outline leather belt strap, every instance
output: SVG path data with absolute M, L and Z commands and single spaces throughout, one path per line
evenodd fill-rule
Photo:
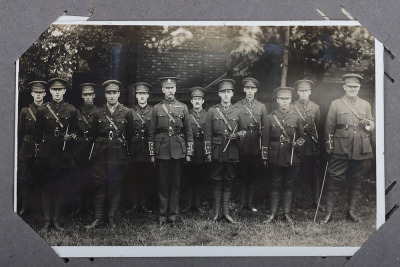
M 55 118 L 57 123 L 59 124 L 61 128 L 64 128 L 64 126 L 61 122 L 59 118 L 56 114 L 52 109 L 48 103 L 47 107 L 50 112 L 54 117 Z
M 225 117 L 218 107 L 216 109 L 220 116 L 223 120 L 225 124 L 232 133 L 233 131 L 233 130 L 231 126 L 227 121 Z
M 176 123 L 175 119 L 171 116 L 166 106 L 164 105 L 166 104 L 163 104 L 161 105 L 164 111 L 165 111 L 169 118 L 173 123 L 174 125 Z
M 244 105 L 243 105 L 245 109 L 249 112 L 250 116 L 254 121 L 257 125 L 258 123 L 252 112 L 249 108 Z
M 341 98 L 341 100 L 354 114 L 359 120 L 363 120 L 363 117 L 362 119 L 353 107 L 351 107 L 351 105 L 343 98 Z
M 277 117 L 275 116 L 277 115 L 273 115 L 274 118 L 277 123 L 283 134 L 286 138 L 290 138 L 289 137 L 287 133 Z
M 294 106 L 299 116 L 300 116 L 304 123 L 306 123 L 306 121 L 304 117 L 302 115 L 296 104 L 294 104 Z
M 31 115 L 34 120 L 35 121 L 36 121 L 36 117 L 33 112 L 31 108 L 29 107 L 28 106 L 28 111 L 29 111 Z

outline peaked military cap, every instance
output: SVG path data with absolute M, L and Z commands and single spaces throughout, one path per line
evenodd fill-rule
M 345 84 L 356 86 L 360 85 L 363 78 L 362 76 L 357 74 L 351 73 L 350 74 L 346 74 L 342 76 L 342 80 L 343 80 Z
M 296 86 L 297 86 L 297 90 L 303 91 L 304 90 L 311 90 L 314 84 L 314 82 L 310 80 L 304 79 L 300 80 L 299 80 L 295 82 Z
M 109 80 L 105 81 L 101 86 L 105 89 L 105 92 L 110 91 L 120 91 L 121 82 L 120 82 L 117 80 Z
M 260 84 L 258 80 L 254 78 L 250 77 L 249 77 L 242 79 L 242 83 L 244 87 L 251 87 L 258 88 Z
M 64 79 L 60 78 L 53 78 L 48 81 L 49 87 L 51 89 L 65 89 L 68 82 Z
M 33 92 L 45 92 L 47 83 L 44 81 L 31 81 L 28 85 L 32 91 Z
M 192 98 L 195 97 L 200 97 L 204 98 L 205 92 L 206 91 L 205 88 L 201 87 L 193 87 L 189 89 L 189 92 Z
M 180 80 L 180 78 L 176 77 L 162 77 L 158 79 L 160 82 L 162 86 L 175 86 L 178 80 Z
M 218 84 L 219 93 L 220 91 L 229 90 L 234 90 L 235 81 L 232 79 L 220 79 L 222 80 L 218 81 L 217 86 Z
M 95 89 L 95 88 L 97 85 L 93 83 L 83 83 L 78 86 L 81 88 L 82 92 L 82 94 L 85 94 L 94 93 Z
M 275 89 L 274 88 L 274 92 L 276 92 L 278 98 L 287 98 L 292 97 L 292 92 L 293 94 L 294 89 L 290 87 L 279 87 Z
M 152 91 L 152 86 L 150 84 L 143 82 L 138 82 L 134 84 L 134 87 L 136 91 L 136 93 L 142 92 L 143 93 L 148 93 L 151 89 Z

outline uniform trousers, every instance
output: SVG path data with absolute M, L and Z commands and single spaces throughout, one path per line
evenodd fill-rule
M 179 212 L 179 205 L 180 185 L 182 173 L 182 165 L 183 159 L 174 159 L 164 160 L 158 159 L 159 169 L 158 191 L 159 201 L 159 220 L 162 222 L 166 222 L 167 220 L 171 222 L 175 221 Z
M 19 160 L 18 165 L 17 188 L 17 196 L 18 210 L 24 210 L 28 208 L 33 208 L 37 202 L 40 202 L 41 195 L 40 190 L 38 186 L 37 173 L 37 169 L 34 163 L 36 159 L 32 158 L 25 158 Z
M 259 186 L 260 178 L 260 174 L 262 165 L 261 163 L 260 156 L 240 155 L 240 159 L 239 166 L 240 174 L 239 178 L 240 180 L 241 196 L 241 200 L 242 204 L 248 203 L 250 204 L 252 203 L 255 192 Z

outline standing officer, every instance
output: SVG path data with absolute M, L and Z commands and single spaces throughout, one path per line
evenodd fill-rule
M 182 161 L 186 156 L 186 161 L 191 161 L 191 157 L 193 153 L 193 137 L 192 130 L 190 126 L 190 117 L 188 109 L 186 105 L 175 99 L 177 77 L 164 77 L 159 79 L 162 86 L 162 90 L 165 95 L 165 99 L 161 102 L 154 106 L 152 117 L 149 129 L 149 146 L 151 162 L 155 162 L 156 157 L 159 164 L 159 178 L 158 185 L 159 207 L 159 223 L 164 224 L 168 221 L 173 224 L 176 221 L 179 210 L 179 197 L 182 166 Z
M 46 221 L 43 228 L 47 230 L 53 227 L 56 229 L 62 229 L 59 224 L 60 214 L 63 198 L 63 193 L 66 182 L 66 178 L 71 169 L 75 166 L 73 155 L 73 145 L 71 141 L 75 139 L 78 128 L 77 121 L 77 109 L 63 100 L 66 90 L 67 81 L 60 78 L 55 78 L 48 81 L 51 96 L 52 94 L 52 101 L 39 107 L 37 111 L 37 117 L 35 133 L 36 145 L 38 149 L 36 163 L 39 168 L 39 172 L 42 180 L 42 205 L 44 217 Z
M 299 148 L 303 145 L 304 141 L 303 134 L 304 136 L 303 126 L 301 119 L 297 113 L 290 108 L 290 105 L 294 89 L 290 87 L 280 87 L 274 90 L 277 95 L 277 102 L 280 107 L 267 116 L 263 130 L 262 141 L 262 156 L 265 166 L 269 164 L 271 173 L 271 216 L 263 223 L 269 223 L 276 220 L 279 206 L 281 191 L 283 191 L 283 210 L 286 221 L 293 224 L 294 222 L 290 215 L 292 199 L 292 189 L 293 183 L 298 173 L 300 161 Z
M 342 76 L 344 83 L 343 87 L 345 94 L 342 98 L 332 101 L 327 116 L 325 128 L 326 148 L 327 154 L 332 156 L 329 162 L 328 172 L 326 204 L 327 214 L 323 222 L 328 223 L 332 218 L 334 208 L 340 185 L 345 179 L 347 175 L 352 179 L 349 194 L 347 218 L 355 222 L 361 222 L 361 219 L 355 214 L 356 206 L 361 194 L 361 183 L 369 169 L 373 155 L 370 139 L 370 134 L 374 129 L 374 123 L 371 111 L 371 107 L 368 102 L 359 98 L 358 94 L 362 77 L 356 74 L 347 74 Z
M 28 84 L 32 92 L 33 102 L 27 107 L 22 108 L 19 116 L 18 129 L 18 137 L 20 146 L 19 157 L 19 164 L 18 187 L 18 195 L 22 203 L 19 211 L 19 215 L 22 215 L 25 211 L 28 205 L 30 194 L 37 193 L 37 182 L 35 178 L 35 167 L 34 165 L 36 156 L 35 149 L 35 127 L 37 110 L 43 103 L 43 99 L 46 94 L 46 81 L 33 81 Z
M 205 176 L 204 155 L 204 129 L 207 111 L 203 109 L 205 88 L 201 87 L 195 87 L 188 89 L 191 96 L 191 102 L 194 108 L 189 111 L 190 115 L 191 128 L 193 133 L 194 140 L 193 157 L 192 164 L 186 166 L 185 173 L 189 182 L 188 189 L 188 205 L 183 212 L 193 210 L 197 212 L 203 212 L 201 205 L 201 199 L 203 188 L 203 184 Z
M 212 162 L 211 173 L 210 175 L 213 182 L 214 221 L 218 221 L 224 218 L 227 222 L 234 223 L 238 223 L 229 215 L 229 205 L 231 198 L 231 194 L 236 165 L 239 161 L 239 157 L 237 139 L 243 139 L 246 133 L 246 124 L 243 111 L 239 108 L 231 104 L 231 97 L 232 99 L 235 81 L 231 79 L 223 79 L 218 82 L 219 94 L 221 99 L 221 103 L 210 108 L 207 114 L 204 135 L 206 162 Z M 222 198 L 222 217 L 221 214 L 221 196 Z
M 320 186 L 318 171 L 319 167 L 319 154 L 320 156 L 318 134 L 317 130 L 319 126 L 320 118 L 320 107 L 309 99 L 314 82 L 310 80 L 299 80 L 295 83 L 297 86 L 297 93 L 300 98 L 293 103 L 293 109 L 300 117 L 304 125 L 305 141 L 303 152 L 304 160 L 301 166 L 302 172 L 310 183 L 313 195 L 312 200 L 313 200 L 312 204 L 316 209 L 319 198 Z
M 147 190 L 153 177 L 154 169 L 150 161 L 150 155 L 148 143 L 148 130 L 153 112 L 153 108 L 148 104 L 149 92 L 152 88 L 151 85 L 143 82 L 139 82 L 134 84 L 138 104 L 129 110 L 127 117 L 128 125 L 127 138 L 129 145 L 130 164 L 129 164 L 127 172 L 127 179 L 135 179 L 127 184 L 133 185 L 134 195 L 136 199 L 134 203 L 140 202 L 135 207 L 139 212 L 143 212 L 149 214 L 153 213 L 146 207 Z
M 73 177 L 76 181 L 73 188 L 78 189 L 77 196 L 77 201 L 78 205 L 76 213 L 78 213 L 85 208 L 89 209 L 89 203 L 92 199 L 91 194 L 91 163 L 89 159 L 93 144 L 93 119 L 95 112 L 99 109 L 94 105 L 95 91 L 96 84 L 92 83 L 85 83 L 78 85 L 82 93 L 83 105 L 77 109 L 77 114 L 79 130 L 75 148 L 75 158 L 77 166 L 77 172 Z
M 238 101 L 235 106 L 243 110 L 246 126 L 247 124 L 247 135 L 238 143 L 239 147 L 240 192 L 241 210 L 248 210 L 253 212 L 257 212 L 257 210 L 253 205 L 254 196 L 259 183 L 260 173 L 262 165 L 260 156 L 261 146 L 261 130 L 267 114 L 265 105 L 255 99 L 255 94 L 259 86 L 259 82 L 255 78 L 249 77 L 242 80 L 242 82 L 246 96 L 243 100 Z
M 127 143 L 125 137 L 128 108 L 119 103 L 120 89 L 121 83 L 116 80 L 107 80 L 102 85 L 105 91 L 106 104 L 97 110 L 93 116 L 93 126 L 94 144 L 91 156 L 93 165 L 92 170 L 92 182 L 94 202 L 95 219 L 91 225 L 87 226 L 88 229 L 95 228 L 105 223 L 105 218 L 104 211 L 106 204 L 106 200 L 108 200 L 108 217 L 109 223 L 112 228 L 116 228 L 116 216 L 118 211 L 120 198 L 120 182 L 123 176 L 127 157 Z

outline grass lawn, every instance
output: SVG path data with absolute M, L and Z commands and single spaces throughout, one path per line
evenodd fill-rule
M 113 231 L 108 225 L 98 229 L 86 230 L 84 226 L 91 222 L 90 216 L 78 217 L 66 214 L 63 223 L 65 230 L 48 232 L 40 231 L 44 219 L 38 216 L 23 217 L 25 221 L 33 228 L 52 246 L 360 246 L 376 230 L 376 208 L 375 193 L 371 190 L 367 192 L 363 192 L 363 196 L 359 203 L 360 209 L 356 212 L 362 219 L 363 223 L 355 223 L 347 220 L 345 216 L 347 205 L 347 197 L 339 198 L 332 222 L 327 225 L 313 223 L 314 214 L 315 210 L 301 206 L 297 203 L 306 203 L 300 194 L 294 197 L 295 203 L 293 209 L 293 216 L 296 221 L 295 225 L 290 225 L 280 220 L 275 223 L 265 225 L 261 222 L 266 219 L 268 214 L 268 201 L 264 204 L 258 206 L 259 210 L 257 213 L 243 212 L 233 212 L 235 217 L 242 222 L 239 224 L 229 224 L 224 222 L 214 223 L 212 219 L 212 209 L 208 208 L 204 214 L 196 215 L 192 213 L 182 214 L 178 223 L 173 228 L 169 225 L 157 225 L 157 215 L 145 215 L 139 214 L 123 215 L 119 227 Z M 317 222 L 323 219 L 325 212 L 319 212 Z M 235 203 L 232 203 L 232 209 L 235 210 Z

